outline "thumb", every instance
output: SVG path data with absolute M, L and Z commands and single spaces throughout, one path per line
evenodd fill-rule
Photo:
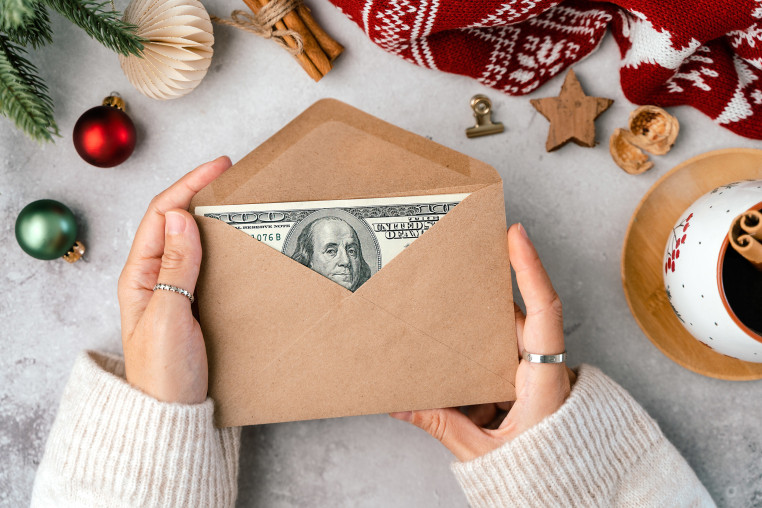
M 186 290 L 192 294 L 197 280 L 202 253 L 198 228 L 192 216 L 185 210 L 174 209 L 168 211 L 164 214 L 165 220 L 165 235 L 164 250 L 161 260 L 161 265 L 158 278 L 158 283 L 168 284 Z M 173 297 L 169 292 L 161 291 L 168 297 Z
M 475 424 L 465 415 L 455 408 L 447 408 L 390 413 L 392 417 L 409 422 L 422 429 L 437 439 L 461 461 L 467 461 L 478 457 L 498 447 L 500 443 L 495 442 L 497 438 L 490 435 Z

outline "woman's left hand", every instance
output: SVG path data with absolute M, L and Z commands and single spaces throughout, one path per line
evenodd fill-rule
M 208 386 L 208 368 L 205 346 L 200 327 L 191 312 L 190 300 L 181 294 L 162 290 L 152 291 L 156 283 L 164 283 L 194 292 L 202 255 L 198 227 L 187 209 L 193 196 L 232 165 L 230 159 L 224 156 L 196 168 L 153 199 L 137 230 L 130 253 L 119 279 L 118 290 L 121 317 L 122 337 L 127 382 L 160 401 L 188 404 L 200 403 L 206 399 Z
M 455 408 L 449 408 L 391 413 L 393 417 L 413 423 L 439 440 L 461 461 L 471 460 L 502 446 L 558 410 L 567 398 L 576 376 L 565 364 L 537 364 L 521 360 L 516 373 L 516 390 L 517 400 L 513 403 L 483 404 L 469 407 L 468 417 Z M 561 302 L 526 232 L 521 225 L 513 225 L 508 232 L 510 262 L 516 274 L 517 284 L 526 305 L 526 316 L 514 304 L 519 357 L 525 348 L 536 354 L 557 354 L 565 351 Z

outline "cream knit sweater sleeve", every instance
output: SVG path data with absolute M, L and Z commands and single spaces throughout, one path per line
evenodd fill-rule
M 213 425 L 213 403 L 211 399 L 196 405 L 184 405 L 159 402 L 129 385 L 124 378 L 124 362 L 119 357 L 87 351 L 78 358 L 66 388 L 36 476 L 31 505 L 35 507 L 233 507 L 236 498 L 240 428 L 216 429 Z
M 657 424 L 627 392 L 596 368 L 584 364 L 579 370 L 577 380 L 567 401 L 558 411 L 500 448 L 471 461 L 454 463 L 452 469 L 472 506 L 601 507 L 704 507 L 716 506 L 688 464 L 661 432 Z
M 191 406 L 159 402 L 126 384 L 122 358 L 87 351 L 78 359 L 64 394 L 35 481 L 31 506 L 82 507 L 232 507 L 236 497 L 240 428 L 216 429 L 213 425 L 213 401 Z M 451 466 L 470 503 L 475 506 L 651 507 L 714 506 L 711 498 L 677 450 L 666 440 L 654 420 L 619 386 L 594 367 L 582 366 L 570 397 L 559 411 L 497 450 L 465 463 L 456 463 Z

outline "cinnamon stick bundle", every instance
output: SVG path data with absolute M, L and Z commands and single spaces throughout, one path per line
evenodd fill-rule
M 741 215 L 740 224 L 742 229 L 747 233 L 759 240 L 762 240 L 762 212 L 755 210 L 750 210 Z
M 762 271 L 762 213 L 756 210 L 749 210 L 735 218 L 731 225 L 728 235 L 731 246 L 740 254 L 757 268 L 758 270 Z
M 315 21 L 308 7 L 301 2 L 298 7 L 290 11 L 279 21 L 274 25 L 277 30 L 292 30 L 300 35 L 303 43 L 303 52 L 297 52 L 294 56 L 307 73 L 313 80 L 318 81 L 332 69 L 332 63 L 344 50 L 343 46 L 328 35 Z M 255 13 L 259 13 L 269 2 L 268 0 L 242 0 Z M 289 47 L 295 50 L 298 46 L 293 37 L 285 36 L 284 40 Z

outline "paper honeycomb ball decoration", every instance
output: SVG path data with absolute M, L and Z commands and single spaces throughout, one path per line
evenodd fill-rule
M 143 57 L 120 55 L 120 63 L 128 79 L 140 92 L 149 97 L 160 100 L 174 99 L 188 94 L 199 84 L 206 74 L 210 64 L 213 52 L 212 47 L 214 41 L 212 24 L 208 13 L 198 0 L 133 0 L 128 6 L 124 14 L 125 21 L 137 26 L 137 34 L 145 39 Z

